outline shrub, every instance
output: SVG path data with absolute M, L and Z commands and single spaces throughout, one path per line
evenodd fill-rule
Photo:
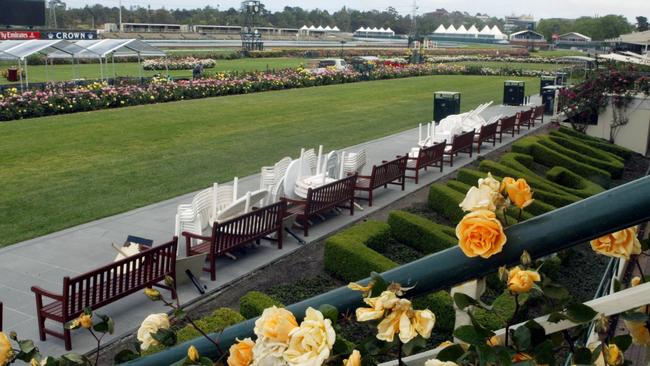
M 517 142 L 513 144 L 513 151 L 518 152 L 528 151 L 529 155 L 533 156 L 535 162 L 551 167 L 558 166 L 563 166 L 584 177 L 606 188 L 611 184 L 611 176 L 608 172 L 590 165 L 578 161 L 571 157 L 564 154 L 568 149 L 563 148 L 559 145 L 553 144 L 557 146 L 551 148 L 537 141 L 533 143 L 522 145 Z
M 229 308 L 218 308 L 210 315 L 194 321 L 202 330 L 209 334 L 210 333 L 219 332 L 228 327 L 244 321 L 245 319 L 241 314 Z M 177 331 L 177 345 L 185 342 L 202 336 L 192 325 L 188 324 Z M 146 351 L 143 351 L 143 355 L 148 355 L 160 352 L 165 348 L 162 345 L 150 346 Z
M 433 183 L 430 188 L 428 198 L 428 205 L 432 210 L 448 219 L 454 223 L 458 223 L 463 218 L 464 214 L 459 205 L 463 200 L 465 195 L 449 187 L 438 183 Z
M 534 136 L 527 136 L 520 139 L 513 143 L 512 148 L 512 152 L 528 155 L 532 155 L 532 147 L 538 142 L 538 137 Z
M 611 164 L 620 164 L 622 168 L 624 165 L 625 159 L 615 154 L 597 147 L 589 145 L 585 141 L 553 131 L 548 137 L 553 141 L 563 146 L 568 148 L 590 156 L 591 157 L 598 157 L 604 160 L 613 162 Z
M 528 176 L 533 177 L 545 185 L 544 189 L 552 192 L 561 194 L 564 193 L 583 198 L 587 198 L 593 195 L 593 191 L 574 187 L 566 186 L 550 181 L 539 175 L 527 167 L 524 162 L 531 156 L 515 153 L 509 153 L 502 156 L 501 163 L 514 169 Z M 589 186 L 585 182 L 585 187 L 594 185 L 593 181 Z
M 250 291 L 240 298 L 239 302 L 241 315 L 247 319 L 251 319 L 260 316 L 265 309 L 274 305 L 280 307 L 284 306 L 280 302 L 265 294 L 261 292 L 257 291 Z
M 451 332 L 454 330 L 455 322 L 455 311 L 452 298 L 448 291 L 441 290 L 427 295 L 414 300 L 414 307 L 417 309 L 430 309 L 436 316 L 436 320 L 435 329 L 442 331 Z
M 347 281 L 356 281 L 368 277 L 372 271 L 380 273 L 396 267 L 396 263 L 372 249 L 373 247 L 378 249 L 384 247 L 389 238 L 390 232 L 390 225 L 381 222 L 370 220 L 354 226 L 328 238 L 325 243 L 324 262 L 325 269 L 334 276 Z
M 610 173 L 613 178 L 621 178 L 624 169 L 624 165 L 618 158 L 614 158 L 611 154 L 585 145 L 577 142 L 573 142 L 559 137 L 554 136 L 539 139 L 539 143 L 576 160 L 583 162 L 594 167 L 602 169 Z
M 606 140 L 593 137 L 586 135 L 568 128 L 560 128 L 560 130 L 551 132 L 551 136 L 552 135 L 568 138 L 573 138 L 580 141 L 585 144 L 609 152 L 626 160 L 632 157 L 633 151 L 617 145 L 611 143 Z
M 389 213 L 388 223 L 390 226 L 392 235 L 395 239 L 404 244 L 412 247 L 426 254 L 434 253 L 457 245 L 457 240 L 455 236 L 455 230 L 448 226 L 437 224 L 428 219 L 421 216 L 403 211 L 393 211 Z
M 566 168 L 558 166 L 549 169 L 546 173 L 546 177 L 551 181 L 576 190 L 580 190 L 582 192 L 587 193 L 591 196 L 605 191 L 605 189 L 598 185 L 572 172 Z

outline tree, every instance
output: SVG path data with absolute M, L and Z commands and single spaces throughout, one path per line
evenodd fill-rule
M 637 24 L 637 31 L 641 32 L 642 31 L 646 31 L 649 29 L 648 18 L 644 16 L 638 16 L 637 18 L 636 16 Z

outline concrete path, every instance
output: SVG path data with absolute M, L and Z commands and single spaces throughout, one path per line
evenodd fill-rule
M 59 355 L 65 353 L 63 341 L 50 335 L 45 343 L 38 340 L 34 294 L 29 290 L 33 284 L 60 294 L 62 290 L 62 277 L 74 276 L 112 262 L 116 254 L 110 243 L 122 244 L 128 234 L 153 239 L 157 243 L 170 240 L 173 235 L 176 207 L 182 203 L 190 203 L 193 193 L 33 239 L 0 249 L 0 301 L 4 302 L 4 331 L 16 330 L 21 339 L 33 339 L 44 355 Z M 404 193 L 397 187 L 376 190 L 372 209 L 367 207 L 367 202 L 361 201 L 366 210 L 356 210 L 353 217 L 345 212 L 322 223 L 316 222 L 305 240 L 309 243 L 314 242 L 333 232 L 378 210 L 423 186 L 468 164 L 476 158 L 471 159 L 464 153 L 454 160 L 454 168 L 445 165 L 443 173 L 434 168 L 422 174 L 419 185 L 415 185 L 412 180 L 408 180 Z M 217 281 L 211 282 L 205 273 L 201 279 L 212 291 L 298 249 L 300 245 L 292 238 L 288 237 L 282 250 L 267 242 L 258 247 L 249 249 L 235 260 L 224 258 L 217 260 Z M 167 311 L 157 302 L 152 302 L 143 295 L 134 294 L 103 308 L 98 312 L 111 315 L 115 321 L 116 334 L 112 337 L 106 337 L 106 341 L 134 331 L 148 314 Z M 356 151 L 363 147 L 367 150 L 368 164 L 363 173 L 368 174 L 373 164 L 407 152 L 417 144 L 418 128 L 343 149 L 347 151 Z M 72 337 L 73 352 L 84 353 L 94 349 L 92 337 L 75 330 Z M 521 107 L 492 106 L 481 114 L 487 119 L 497 114 L 512 115 Z M 184 303 L 201 296 L 190 283 L 179 288 L 179 295 Z M 240 178 L 240 192 L 259 187 L 258 175 Z M 493 151 L 492 146 L 488 144 L 481 147 L 484 154 Z M 511 142 L 512 138 L 504 136 L 503 145 Z M 184 255 L 184 243 L 179 243 L 181 255 Z M 54 329 L 60 329 L 60 324 L 49 324 Z M 523 130 L 520 137 L 531 131 Z

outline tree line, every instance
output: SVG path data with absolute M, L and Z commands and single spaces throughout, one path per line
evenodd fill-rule
M 582 17 L 575 19 L 561 19 L 557 18 L 540 20 L 537 26 L 536 31 L 544 35 L 547 40 L 551 40 L 553 35 L 559 35 L 570 32 L 576 32 L 591 37 L 594 41 L 598 41 L 617 37 L 622 34 L 630 33 L 635 30 L 647 30 L 647 19 L 644 17 L 637 17 L 637 23 L 636 27 L 628 22 L 625 17 L 618 15 L 607 15 L 600 17 Z

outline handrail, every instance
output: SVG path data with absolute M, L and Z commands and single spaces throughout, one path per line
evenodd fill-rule
M 632 226 L 650 219 L 650 177 L 644 177 L 634 181 L 510 227 L 506 229 L 508 241 L 502 252 L 488 259 L 466 257 L 457 246 L 428 256 L 385 272 L 383 276 L 386 280 L 398 282 L 404 285 L 417 285 L 408 295 L 417 296 L 485 276 L 496 271 L 499 266 L 517 264 L 524 249 L 528 251 L 533 259 L 560 251 L 612 232 Z M 286 307 L 301 319 L 308 307 L 317 307 L 323 304 L 330 304 L 337 307 L 340 311 L 351 310 L 361 304 L 361 297 L 358 292 L 342 287 Z M 131 361 L 127 365 L 148 366 L 170 364 L 185 357 L 189 343 L 193 344 L 205 357 L 217 357 L 217 351 L 214 346 L 204 338 L 197 338 L 150 356 Z M 227 328 L 220 334 L 212 334 L 213 338 L 217 339 L 222 349 L 227 349 L 237 338 L 242 339 L 253 335 L 254 318 Z M 367 278 L 360 283 L 368 283 Z

